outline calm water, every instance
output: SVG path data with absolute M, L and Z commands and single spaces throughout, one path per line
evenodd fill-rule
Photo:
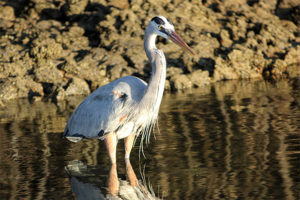
M 181 94 L 165 94 L 161 107 L 159 118 L 159 134 L 156 128 L 154 136 L 149 145 L 144 148 L 146 157 L 139 158 L 138 142 L 133 150 L 131 160 L 132 166 L 138 178 L 145 181 L 146 185 L 151 186 L 157 197 L 167 199 L 300 199 L 300 80 L 293 80 L 274 83 L 257 81 L 245 82 L 227 82 L 215 84 L 203 89 L 192 90 Z M 97 195 L 105 195 L 106 181 L 109 169 L 109 163 L 103 143 L 96 140 L 88 140 L 75 144 L 69 142 L 61 137 L 66 122 L 71 113 L 82 98 L 74 97 L 67 101 L 54 103 L 44 102 L 37 102 L 31 103 L 26 100 L 13 101 L 0 108 L 0 199 L 75 199 L 78 191 L 90 193 L 91 189 Z M 118 145 L 118 176 L 125 181 L 125 165 L 123 161 L 123 141 Z M 76 177 L 76 169 L 71 178 L 64 169 L 74 164 L 82 173 Z

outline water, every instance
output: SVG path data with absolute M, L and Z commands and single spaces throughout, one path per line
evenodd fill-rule
M 140 180 L 144 177 L 145 185 L 152 186 L 155 195 L 163 199 L 300 199 L 300 79 L 273 83 L 258 81 L 234 81 L 218 83 L 204 88 L 177 94 L 165 94 L 161 107 L 159 118 L 159 131 L 154 131 L 156 139 L 152 138 L 151 143 L 145 147 L 145 157 L 139 158 L 138 143 L 134 147 L 131 158 L 131 162 L 133 169 Z M 74 96 L 66 101 L 54 103 L 46 102 L 35 102 L 31 103 L 26 100 L 12 101 L 1 107 L 0 116 L 0 199 L 76 199 L 76 190 L 89 193 L 92 186 L 94 194 L 104 195 L 109 168 L 109 161 L 103 143 L 96 140 L 88 140 L 75 144 L 69 142 L 61 137 L 68 118 L 76 106 L 83 98 Z M 125 181 L 125 165 L 123 161 L 124 150 L 122 140 L 118 146 L 118 177 Z M 66 168 L 75 163 L 80 163 L 74 167 L 73 180 L 67 173 Z M 79 168 L 78 179 L 74 179 Z M 78 181 L 77 190 L 74 180 Z

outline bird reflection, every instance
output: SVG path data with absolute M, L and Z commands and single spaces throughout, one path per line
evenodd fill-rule
M 83 162 L 76 160 L 70 162 L 65 168 L 69 178 L 72 191 L 78 200 L 108 199 L 131 200 L 139 199 L 146 200 L 157 200 L 153 192 L 148 190 L 148 187 L 143 184 L 142 181 L 138 180 L 130 162 L 129 159 L 126 159 L 126 180 L 119 179 L 118 177 L 116 164 L 112 164 L 108 173 L 103 171 L 103 167 L 99 166 L 94 167 L 85 165 Z

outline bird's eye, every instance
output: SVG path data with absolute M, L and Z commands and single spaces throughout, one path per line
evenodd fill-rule
M 158 26 L 159 30 L 162 30 L 164 28 L 160 25 Z

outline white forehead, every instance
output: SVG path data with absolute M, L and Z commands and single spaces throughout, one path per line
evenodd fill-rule
M 165 27 L 163 28 L 174 30 L 174 26 L 173 25 L 168 19 L 163 16 L 156 16 L 159 18 L 164 22 L 163 26 Z
M 165 23 L 165 28 L 170 29 L 174 29 L 174 27 L 172 23 L 166 18 L 163 16 L 159 16 Z

